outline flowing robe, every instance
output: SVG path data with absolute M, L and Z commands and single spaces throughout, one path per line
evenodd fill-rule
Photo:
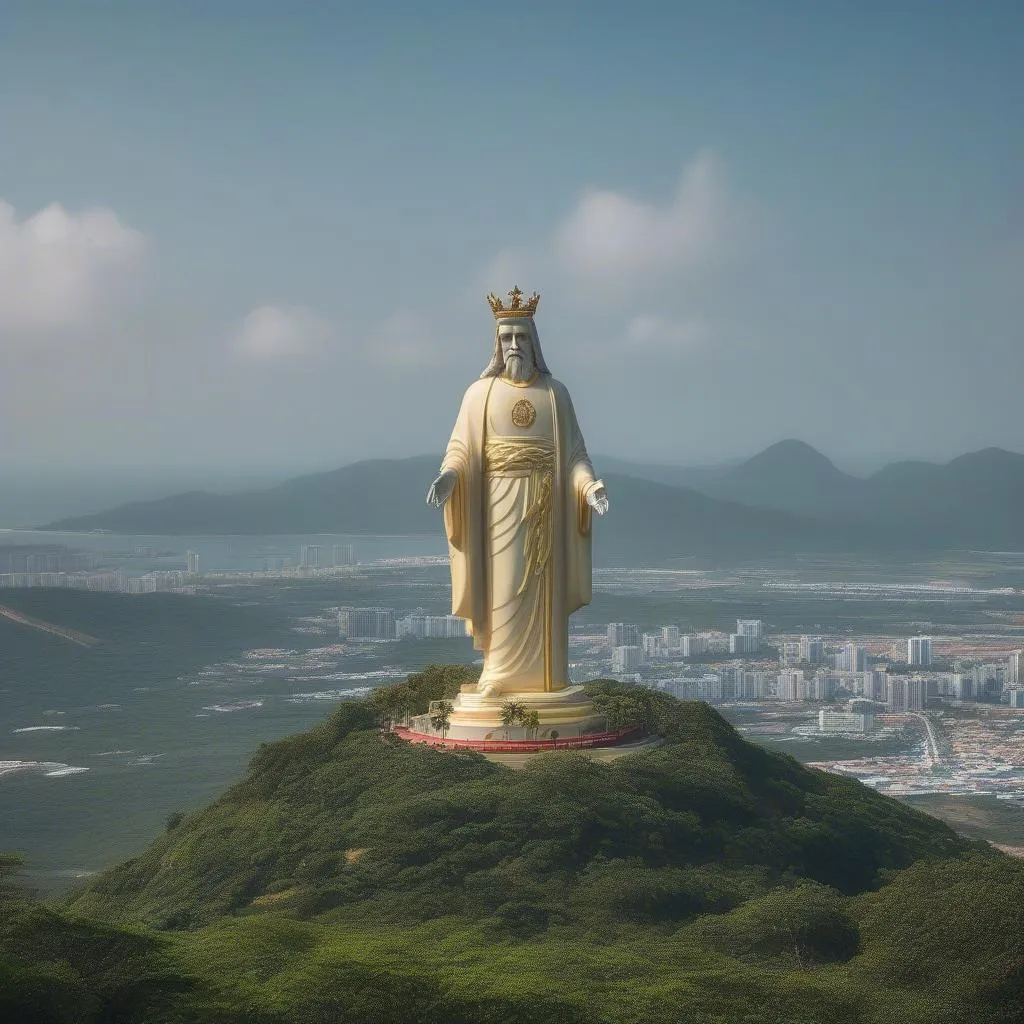
M 559 690 L 568 686 L 568 616 L 592 599 L 591 510 L 586 498 L 602 483 L 595 476 L 567 389 L 548 374 L 539 374 L 525 386 L 501 377 L 482 378 L 467 389 L 441 468 L 457 472 L 457 483 L 443 511 L 452 575 L 452 613 L 469 621 L 475 647 L 485 654 L 479 690 L 516 693 Z

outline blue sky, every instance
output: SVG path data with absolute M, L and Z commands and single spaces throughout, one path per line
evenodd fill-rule
M 782 437 L 801 437 L 836 458 L 903 454 L 942 458 L 991 444 L 1023 451 L 1024 139 L 1024 5 L 1014 2 L 763 2 L 584 4 L 57 3 L 0 1 L 0 239 L 0 435 L 0 469 L 295 471 L 443 449 L 462 391 L 487 362 L 493 327 L 484 294 L 516 285 L 543 293 L 538 322 L 551 370 L 570 386 L 591 451 L 649 460 L 701 463 L 753 452 Z

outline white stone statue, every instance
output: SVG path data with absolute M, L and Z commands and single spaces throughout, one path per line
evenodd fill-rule
M 494 703 L 514 697 L 548 710 L 547 724 L 582 720 L 589 705 L 578 687 L 568 687 L 568 616 L 591 600 L 591 516 L 607 512 L 609 503 L 603 483 L 595 477 L 567 388 L 552 377 L 543 358 L 533 318 L 540 296 L 523 301 L 521 290 L 514 288 L 507 307 L 493 295 L 488 297 L 497 322 L 493 357 L 483 373 L 466 391 L 437 479 L 431 484 L 426 501 L 443 509 L 451 563 L 452 613 L 469 621 L 475 647 L 485 655 L 479 684 L 466 688 L 455 708 L 452 732 L 468 712 L 482 727 L 493 718 Z M 556 714 L 561 692 L 576 709 L 576 717 Z

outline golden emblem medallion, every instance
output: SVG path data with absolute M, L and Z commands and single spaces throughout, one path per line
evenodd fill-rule
M 533 404 L 527 399 L 521 399 L 513 406 L 511 415 L 513 424 L 517 427 L 522 428 L 529 428 L 535 422 L 536 416 L 536 410 Z

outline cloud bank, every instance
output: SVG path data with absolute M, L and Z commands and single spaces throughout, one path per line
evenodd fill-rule
M 147 252 L 146 240 L 140 232 L 124 224 L 112 210 L 101 208 L 88 209 L 75 215 L 56 202 L 19 222 L 14 207 L 0 200 L 0 327 L 11 344 L 30 343 L 46 336 L 85 328 L 118 308 L 131 295 Z

